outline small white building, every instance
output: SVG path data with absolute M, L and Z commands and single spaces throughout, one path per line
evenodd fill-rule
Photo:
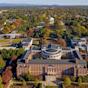
M 72 40 L 73 45 L 75 45 L 76 50 L 77 48 L 83 50 L 87 51 L 88 50 L 87 45 L 88 47 L 87 43 L 87 39 L 85 38 L 81 38 L 78 40 Z
M 86 45 L 87 43 L 87 39 L 86 38 L 82 38 L 78 41 L 78 45 Z
M 23 48 L 25 48 L 25 50 L 29 50 L 33 43 L 33 39 L 26 39 L 22 41 Z
M 50 25 L 53 25 L 55 21 L 54 18 L 55 17 L 50 17 L 49 21 Z

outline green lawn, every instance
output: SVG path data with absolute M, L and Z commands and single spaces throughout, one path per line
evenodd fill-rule
M 66 86 L 63 87 L 66 88 L 88 88 L 88 85 L 84 85 L 84 84 L 80 86 L 76 85 Z
M 23 39 L 18 38 L 20 39 L 0 39 L 0 43 L 10 42 L 17 43 L 21 41 Z
M 11 42 L 16 43 L 17 43 L 23 40 L 21 39 L 15 39 Z
M 0 39 L 0 43 L 7 42 L 10 40 L 8 39 Z
M 59 88 L 56 86 L 46 86 L 46 88 Z

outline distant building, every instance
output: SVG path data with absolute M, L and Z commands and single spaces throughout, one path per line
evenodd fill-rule
M 44 27 L 45 26 L 45 22 L 42 21 L 42 23 L 41 21 L 39 25 Z
M 7 12 L 9 10 L 6 10 L 2 9 L 4 10 L 0 10 L 0 14 L 4 13 L 2 12 Z
M 6 23 L 10 23 L 10 24 L 16 21 L 16 19 L 8 19 L 7 18 Z
M 55 17 L 50 17 L 49 21 L 50 25 L 53 25 L 55 21 L 54 18 Z
M 12 33 L 8 33 L 10 34 L 0 34 L 0 38 L 11 38 L 9 39 L 19 38 L 23 36 L 22 34 Z
M 87 51 L 88 53 L 88 49 L 87 38 L 80 38 L 79 40 L 75 39 L 77 40 L 72 40 L 72 43 L 77 50 L 77 47 L 79 51 L 80 49 L 84 51 Z
M 79 42 L 78 40 L 78 45 L 81 46 L 82 45 L 86 45 L 87 43 L 87 39 L 85 38 L 80 38 Z

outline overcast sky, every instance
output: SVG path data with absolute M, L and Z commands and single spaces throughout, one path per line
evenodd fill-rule
M 56 5 L 88 5 L 88 0 L 0 0 L 0 3 L 15 3 L 22 4 L 20 3 L 25 4 L 23 3 L 31 4 L 42 5 L 46 4 L 47 5 L 53 5 L 51 4 Z

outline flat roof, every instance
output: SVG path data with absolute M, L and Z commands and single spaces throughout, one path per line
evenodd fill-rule
M 33 38 L 26 38 L 21 42 L 30 42 L 32 39 Z
M 31 60 L 30 59 L 29 64 L 76 64 L 75 61 L 72 61 L 68 59 L 66 60 L 61 60 L 49 59 L 44 59 L 46 60 L 42 59 L 34 59 L 36 60 Z M 82 60 L 78 60 L 77 64 L 87 65 L 85 64 L 87 64 L 86 61 Z M 21 62 L 18 62 L 18 64 L 21 64 Z M 24 62 L 24 64 L 25 64 L 25 63 Z

